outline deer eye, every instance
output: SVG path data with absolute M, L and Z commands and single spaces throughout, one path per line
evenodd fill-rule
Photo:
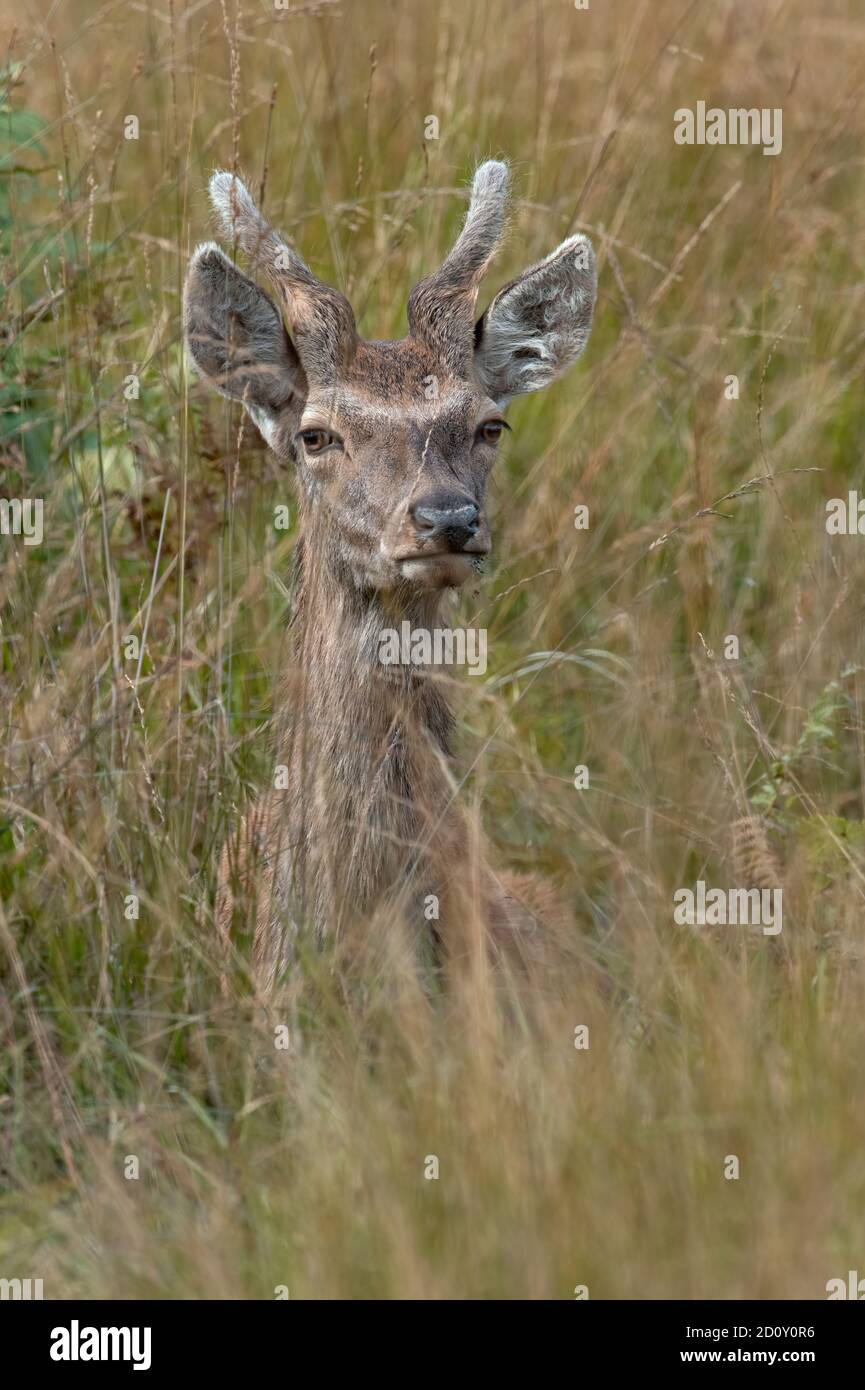
M 313 428 L 300 431 L 298 437 L 302 442 L 307 452 L 311 454 L 319 454 L 332 445 L 341 445 L 341 441 L 338 436 L 325 429 L 319 428 Z
M 478 432 L 478 437 L 488 444 L 494 445 L 498 442 L 504 430 L 510 428 L 504 420 L 490 420 L 480 426 Z

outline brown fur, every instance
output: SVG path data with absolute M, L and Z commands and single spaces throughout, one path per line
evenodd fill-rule
M 478 287 L 503 225 L 507 170 L 491 162 L 477 171 L 466 225 L 450 257 L 410 296 L 410 335 L 399 343 L 360 341 L 351 308 L 340 293 L 321 284 L 263 219 L 239 180 L 216 174 L 210 192 L 224 227 L 271 279 L 290 318 L 290 338 L 273 301 L 211 244 L 198 248 L 190 267 L 184 300 L 187 341 L 194 362 L 219 390 L 242 400 L 277 456 L 297 466 L 301 497 L 294 659 L 276 708 L 274 764 L 285 768 L 285 785 L 271 789 L 252 807 L 223 848 L 216 905 L 217 926 L 226 945 L 236 911 L 249 914 L 256 963 L 267 983 L 286 965 L 295 933 L 306 925 L 320 938 L 387 911 L 418 931 L 432 931 L 448 962 L 468 961 L 487 946 L 529 963 L 543 957 L 544 927 L 560 916 L 551 890 L 527 877 L 501 878 L 493 871 L 478 828 L 460 801 L 452 763 L 448 681 L 438 672 L 380 664 L 377 647 L 383 629 L 442 627 L 443 595 L 473 575 L 491 543 L 483 503 L 504 405 L 512 394 L 540 387 L 570 364 L 586 342 L 594 297 L 594 261 L 585 238 L 573 238 L 500 292 L 476 327 L 472 324 Z

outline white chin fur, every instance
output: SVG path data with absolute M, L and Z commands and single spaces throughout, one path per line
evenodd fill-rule
M 460 586 L 475 573 L 471 557 L 458 554 L 449 554 L 422 560 L 411 559 L 398 562 L 403 579 L 422 588 L 435 589 Z

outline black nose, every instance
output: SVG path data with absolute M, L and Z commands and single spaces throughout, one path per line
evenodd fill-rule
M 425 540 L 443 540 L 451 551 L 461 551 L 479 529 L 479 509 L 475 503 L 463 495 L 440 493 L 422 498 L 410 506 L 409 513 L 416 526 L 419 535 Z

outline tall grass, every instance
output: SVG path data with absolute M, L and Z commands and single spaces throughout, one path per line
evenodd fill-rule
M 594 1297 L 814 1297 L 865 1259 L 865 1031 L 862 640 L 865 539 L 826 535 L 825 502 L 863 484 L 865 18 L 853 2 L 615 0 L 579 12 L 565 0 L 307 3 L 34 0 L 25 17 L 3 0 L 0 138 L 2 495 L 45 498 L 44 544 L 0 538 L 2 766 L 0 804 L 0 1275 L 44 1277 L 46 1297 L 323 1297 L 571 1297 L 580 1284 Z M 572 958 L 551 987 L 527 999 L 500 986 L 495 1012 L 475 1018 L 471 998 L 431 992 L 422 968 L 379 939 L 306 953 L 274 999 L 257 996 L 240 943 L 226 994 L 210 916 L 219 844 L 267 773 L 267 726 L 286 643 L 293 530 L 274 529 L 274 506 L 294 502 L 294 485 L 235 412 L 186 375 L 179 329 L 180 288 L 190 248 L 210 233 L 203 188 L 213 166 L 240 167 L 318 272 L 350 294 L 366 337 L 402 336 L 408 288 L 437 264 L 461 220 L 466 175 L 487 154 L 510 158 L 518 185 L 513 233 L 489 280 L 490 292 L 577 228 L 592 235 L 602 272 L 595 331 L 580 369 L 545 393 L 516 402 L 492 497 L 495 555 L 482 591 L 462 599 L 462 616 L 489 628 L 490 673 L 467 687 L 460 712 L 460 753 L 501 865 L 549 874 L 570 908 Z M 784 878 L 783 935 L 673 924 L 677 887 L 737 882 L 736 821 L 754 826 Z M 722 107 L 783 107 L 783 151 L 673 144 L 673 111 L 701 100 Z M 575 765 L 589 767 L 590 788 L 574 789 Z M 576 505 L 589 506 L 589 530 L 574 529 Z

